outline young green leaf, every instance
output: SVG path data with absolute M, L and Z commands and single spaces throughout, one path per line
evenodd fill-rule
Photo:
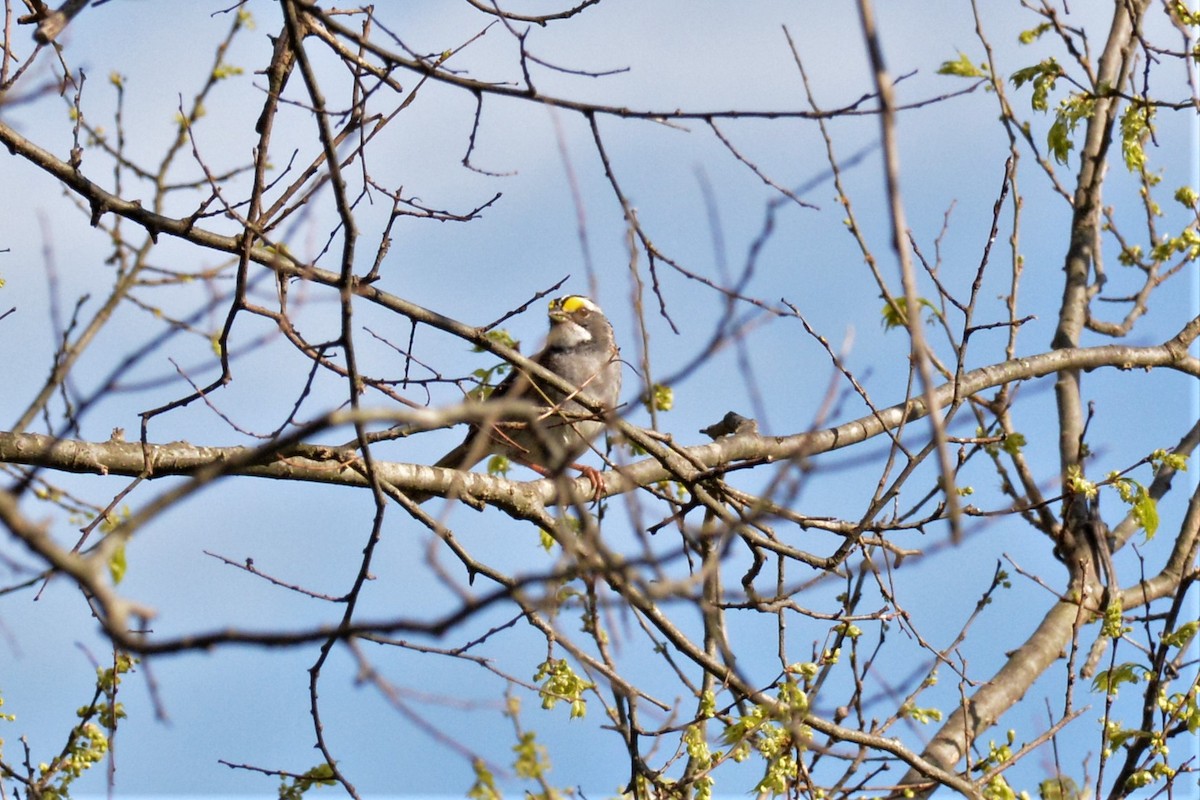
M 983 68 L 972 63 L 966 54 L 960 51 L 958 59 L 953 61 L 945 61 L 938 67 L 937 74 L 946 75 L 971 78 L 986 78 L 987 76 Z

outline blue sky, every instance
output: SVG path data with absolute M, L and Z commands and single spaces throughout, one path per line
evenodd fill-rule
M 460 168 L 474 112 L 470 96 L 430 83 L 377 143 L 371 175 L 438 208 L 464 212 L 502 191 L 503 198 L 472 223 L 400 222 L 380 287 L 472 323 L 486 322 L 569 274 L 564 291 L 595 293 L 614 321 L 628 362 L 639 363 L 625 226 L 581 117 L 515 101 L 487 100 L 473 163 L 503 178 Z M 796 110 L 807 106 L 781 26 L 792 32 L 822 106 L 850 104 L 872 89 L 853 9 L 806 3 L 663 3 L 605 2 L 576 19 L 530 35 L 539 56 L 583 70 L 629 69 L 599 80 L 542 71 L 534 75 L 542 92 L 638 108 Z M 125 591 L 158 609 L 155 631 L 164 635 L 227 625 L 266 629 L 335 619 L 341 610 L 277 590 L 203 554 L 253 559 L 262 569 L 318 591 L 343 593 L 354 574 L 374 507 L 365 491 L 241 480 L 214 486 L 161 518 L 131 545 Z M 317 761 L 307 706 L 307 672 L 316 650 L 226 650 L 155 660 L 127 681 L 123 699 L 131 712 L 116 742 L 118 794 L 271 793 L 273 780 L 216 764 L 218 759 L 302 772 Z M 820 208 L 782 207 L 747 292 L 772 301 L 787 298 L 830 340 L 881 406 L 903 399 L 907 340 L 879 325 L 881 302 L 837 206 L 817 126 L 799 120 L 721 122 L 722 131 L 768 174 Z M 701 122 L 679 128 L 605 117 L 598 122 L 617 176 L 658 247 L 695 273 L 714 279 L 742 268 L 775 193 L 729 156 Z M 231 25 L 226 3 L 137 3 L 126 1 L 89 9 L 67 30 L 67 58 L 87 71 L 83 106 L 91 121 L 111 126 L 114 71 L 126 76 L 128 151 L 151 161 L 175 132 L 174 116 L 210 69 L 211 47 Z M 42 382 L 52 350 L 47 263 L 52 264 L 65 309 L 86 292 L 101 298 L 109 281 L 107 237 L 31 165 L 4 157 L 0 182 L 23 193 L 0 214 L 0 310 L 19 308 L 7 321 L 9 383 L 0 399 L 0 417 L 14 420 Z M 900 115 L 902 186 L 912 235 L 929 256 L 948 217 L 940 248 L 946 283 L 963 292 L 978 266 L 1007 151 L 993 96 L 981 91 Z M 77 592 L 58 580 L 33 604 L 25 592 L 0 599 L 0 690 L 17 721 L 0 733 L 12 761 L 18 733 L 27 735 L 37 761 L 55 753 L 93 679 L 88 655 L 103 659 L 104 648 Z M 686 445 L 702 441 L 696 432 L 731 409 L 756 416 L 768 435 L 804 431 L 831 378 L 826 353 L 792 320 L 763 318 L 747 338 L 744 353 L 729 348 L 676 387 L 677 404 L 661 424 Z M 338 650 L 321 684 L 327 734 L 346 771 L 366 793 L 462 793 L 470 783 L 469 764 L 355 681 L 356 665 Z M 1063 577 L 1040 536 L 1007 519 L 913 568 L 901 600 L 922 631 L 944 646 L 1005 554 L 1054 583 Z M 368 648 L 368 654 L 423 718 L 501 763 L 508 757 L 513 729 L 498 709 L 500 682 L 463 663 Z M 1197 413 L 1196 383 L 1174 374 L 1146 376 L 1104 371 L 1086 376 L 1085 395 L 1098 400 L 1096 476 L 1174 443 Z M 968 82 L 935 75 L 938 65 L 962 52 L 983 58 L 967 4 L 907 2 L 878 9 L 888 59 L 904 103 L 964 89 Z M 1038 315 L 1020 331 L 1020 354 L 1044 352 L 1054 326 L 1069 211 L 1050 191 L 1026 152 L 1020 172 L 1023 313 Z M 197 145 L 214 172 L 249 162 L 269 43 L 280 24 L 273 3 L 252 2 L 257 29 L 239 37 L 225 60 L 247 71 L 217 88 L 195 130 Z M 433 616 L 449 595 L 423 567 L 428 541 L 416 524 L 390 515 L 363 616 Z M 602 713 L 571 722 L 526 696 L 522 722 L 553 743 L 551 780 L 607 796 L 622 782 L 620 741 L 597 733 Z M 288 404 L 261 402 L 266 391 L 294 397 L 308 374 L 305 360 L 278 343 L 236 361 L 234 381 L 213 400 L 243 427 L 263 431 L 277 425 Z M 655 376 L 670 375 L 693 359 L 711 333 L 720 308 L 712 291 L 660 264 L 660 278 L 678 334 L 656 315 L 646 315 Z M 875 120 L 856 116 L 829 125 L 841 160 L 864 154 L 844 175 L 856 214 L 894 287 Z M 1049 595 L 1018 578 L 980 623 L 994 629 L 963 646 L 975 678 L 984 679 L 1034 625 Z M 798 504 L 807 514 L 854 515 L 875 485 L 878 469 L 848 452 L 824 455 Z M 458 507 L 446 517 L 476 552 L 514 571 L 550 568 L 535 532 Z M 467 40 L 483 25 L 465 3 L 406 3 L 399 34 L 416 52 L 439 52 Z M 83 421 L 82 436 L 104 440 L 115 426 L 136 432 L 139 413 L 188 391 L 176 380 L 100 403 Z M 1020 424 L 1045 482 L 1058 473 L 1049 379 L 1024 385 Z M 75 387 L 86 392 L 148 328 L 147 312 L 125 307 L 80 364 Z M 1162 117 L 1152 156 L 1175 184 L 1196 183 L 1195 119 Z M 245 441 L 200 403 L 153 421 L 151 439 L 227 445 Z M 51 96 L 4 113 L 3 120 L 62 156 L 71 144 L 65 102 Z M 985 11 L 985 24 L 1006 73 L 1046 57 L 1050 43 L 1019 48 L 1015 34 L 1037 22 L 1009 4 Z M 1158 343 L 1197 305 L 1195 269 L 1157 297 L 1130 344 Z M 482 76 L 512 79 L 514 41 L 495 27 L 451 63 Z M 174 377 L 167 355 L 200 380 L 212 377 L 213 353 L 205 336 L 180 336 L 136 378 Z M 297 324 L 311 340 L 334 335 L 339 317 L 332 297 L 296 286 Z M 424 356 L 456 375 L 492 363 L 454 340 L 422 330 L 416 343 Z M 511 672 L 529 681 L 545 643 L 518 625 L 493 655 Z M 461 436 L 454 430 L 380 448 L 388 460 L 430 463 Z M 330 204 L 315 203 L 310 217 L 288 236 L 291 251 L 312 258 L 324 244 Z M 294 109 L 275 134 L 281 160 L 293 144 L 311 153 L 312 126 Z M 165 240 L 155 253 L 163 265 L 211 268 L 220 259 Z M 397 375 L 402 360 L 363 332 L 360 355 L 373 374 Z M 1007 273 L 997 265 L 983 287 L 980 317 L 1000 320 Z M 385 201 L 360 209 L 366 264 L 391 206 Z M 775 629 L 758 620 L 736 631 L 747 652 L 773 653 Z M 397 343 L 409 328 L 363 305 L 355 322 Z M 508 325 L 530 353 L 545 329 L 539 305 Z M 60 482 L 102 503 L 127 481 L 67 477 Z M 971 367 L 1001 359 L 1004 334 L 983 332 L 972 343 Z M 325 378 L 314 387 L 311 415 L 344 401 L 345 386 Z M 1123 213 L 1137 189 L 1115 165 L 1105 198 Z M 183 313 L 198 297 L 187 288 L 152 295 L 167 312 Z M 661 667 L 621 622 L 630 661 L 649 671 Z M 1075 766 L 1097 740 L 1092 722 L 1079 721 L 1082 734 L 1063 761 Z M 811 621 L 795 620 L 796 657 L 826 633 Z M 497 610 L 438 646 L 451 646 L 508 618 Z M 606 529 L 625 544 L 632 512 L 616 503 Z M 233 348 L 270 331 L 265 322 L 241 317 Z M 845 586 L 829 584 L 804 595 L 804 605 L 826 608 Z M 980 470 L 978 505 L 998 503 L 994 477 Z M 1179 525 L 1183 492 L 1161 508 L 1164 531 Z M 893 629 L 890 640 L 916 669 L 923 655 Z M 1047 762 L 1035 754 L 1018 773 L 1034 787 Z M 902 545 L 937 549 L 944 530 L 903 540 Z M 111 164 L 89 149 L 83 168 L 103 178 Z M 929 701 L 952 707 L 958 688 L 948 679 Z M 867 410 L 850 396 L 833 422 L 854 419 Z M 1185 222 L 1165 191 L 1165 231 Z M 166 479 L 130 499 L 135 509 L 172 484 Z M 1037 723 L 1040 703 L 1014 711 L 1020 724 Z M 464 714 L 422 693 L 478 704 Z M 199 170 L 185 157 L 173 177 L 194 180 Z M 635 399 L 640 382 L 632 369 L 625 376 L 625 398 Z M 105 777 L 99 768 L 80 785 L 100 793 Z M 169 719 L 155 719 L 150 678 Z M 1115 295 L 1126 278 L 1109 255 Z M 1011 203 L 1001 217 L 1001 241 L 1011 229 Z M 221 324 L 222 311 L 198 323 L 207 332 Z M 663 676 L 647 674 L 647 682 L 678 693 Z M 769 681 L 772 663 L 746 669 Z M 1127 553 L 1117 572 L 1137 574 Z M 70 521 L 54 518 L 66 539 Z

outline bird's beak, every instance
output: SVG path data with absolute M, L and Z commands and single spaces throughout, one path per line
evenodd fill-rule
M 555 309 L 548 312 L 548 316 L 552 324 L 560 324 L 566 322 L 570 316 L 566 312 L 561 309 Z

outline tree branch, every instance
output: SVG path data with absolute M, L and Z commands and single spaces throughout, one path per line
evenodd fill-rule
M 222 467 L 221 473 L 362 487 L 369 484 L 352 463 L 357 453 L 349 448 L 299 444 L 269 445 L 265 448 L 200 446 L 184 442 L 152 444 L 118 441 L 96 442 L 61 440 L 38 434 L 0 432 L 0 461 L 78 473 L 153 477 L 192 475 L 205 468 Z M 662 479 L 699 480 L 742 461 L 772 461 L 809 456 L 849 447 L 928 414 L 923 400 L 915 399 L 831 428 L 786 436 L 739 435 L 681 449 L 672 461 L 689 465 L 683 474 L 675 474 L 656 459 L 646 459 L 606 475 L 605 494 L 620 494 Z M 1034 379 L 1066 370 L 1171 368 L 1200 378 L 1200 361 L 1187 354 L 1186 344 L 1200 329 L 1199 317 L 1177 336 L 1163 345 L 1149 347 L 1107 346 L 1055 350 L 966 372 L 958 382 L 937 386 L 936 395 L 943 404 L 957 390 L 964 398 L 993 387 Z M 512 498 L 511 481 L 484 475 L 418 465 L 385 462 L 376 465 L 383 479 L 397 488 L 447 493 L 456 481 L 466 481 L 459 489 L 475 497 Z M 430 428 L 473 418 L 468 406 L 459 412 L 365 409 L 360 412 L 334 412 L 311 428 L 312 432 L 359 421 L 398 422 Z M 557 492 L 554 480 L 533 481 L 542 503 L 553 503 Z M 613 424 L 622 432 L 645 436 L 637 427 L 619 420 Z M 584 490 L 591 484 L 580 478 L 578 489 Z

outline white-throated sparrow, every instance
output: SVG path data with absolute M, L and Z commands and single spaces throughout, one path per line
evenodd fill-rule
M 489 455 L 501 454 L 546 476 L 558 475 L 569 466 L 580 470 L 592 481 L 597 497 L 604 487 L 597 470 L 574 463 L 606 426 L 603 416 L 580 405 L 571 395 L 549 386 L 516 367 L 484 402 L 484 410 L 491 401 L 528 401 L 530 408 L 520 415 L 507 414 L 473 424 L 464 441 L 436 462 L 435 466 L 467 470 Z M 584 296 L 570 295 L 550 301 L 548 313 L 550 326 L 545 345 L 531 360 L 567 381 L 611 411 L 617 406 L 621 384 L 621 364 L 612 326 L 598 305 Z

